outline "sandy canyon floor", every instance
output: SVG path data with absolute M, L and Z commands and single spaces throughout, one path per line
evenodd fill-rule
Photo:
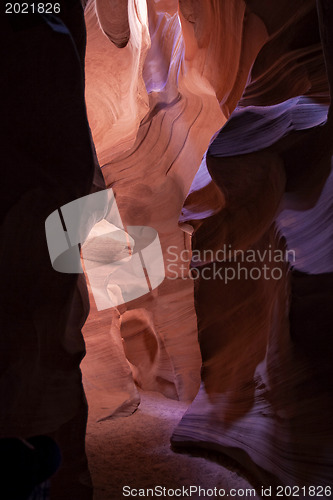
M 129 489 L 152 488 L 159 486 L 173 489 L 193 486 L 202 487 L 201 492 L 193 493 L 189 498 L 195 499 L 204 498 L 220 498 L 212 496 L 210 491 L 202 491 L 216 488 L 225 490 L 225 496 L 229 496 L 232 489 L 238 490 L 236 498 L 261 498 L 249 494 L 249 490 L 254 488 L 242 475 L 237 466 L 227 458 L 216 457 L 210 454 L 205 458 L 172 451 L 169 440 L 173 430 L 187 409 L 187 404 L 165 398 L 160 394 L 152 392 L 141 392 L 141 405 L 132 415 L 98 422 L 89 419 L 87 433 L 87 452 L 95 490 L 94 500 L 116 500 L 124 498 L 135 498 L 134 494 L 126 496 L 122 493 L 129 493 Z M 169 495 L 160 498 L 172 498 L 170 493 Z M 137 498 L 141 497 L 137 491 Z M 186 498 L 186 495 L 177 498 Z M 123 491 L 124 486 L 129 487 Z

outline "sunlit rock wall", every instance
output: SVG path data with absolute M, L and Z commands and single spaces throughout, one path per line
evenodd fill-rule
M 184 263 L 180 257 L 183 251 L 190 253 L 192 226 L 179 227 L 179 216 L 212 135 L 224 124 L 228 115 L 243 93 L 249 70 L 258 52 L 268 36 L 265 26 L 256 14 L 249 14 L 243 1 L 221 6 L 219 2 L 207 3 L 208 12 L 185 3 L 130 1 L 126 9 L 117 2 L 87 2 L 86 19 L 88 38 L 86 64 L 86 95 L 89 119 L 98 157 L 107 186 L 113 188 L 123 221 L 127 225 L 149 225 L 158 231 L 165 257 L 165 267 L 167 278 L 155 292 L 122 308 L 119 334 L 124 340 L 124 349 L 131 364 L 134 379 L 141 388 L 162 391 L 166 396 L 188 400 L 193 399 L 199 387 L 201 358 L 197 340 L 197 332 L 193 298 L 193 280 L 189 279 L 181 266 L 189 268 L 190 259 Z M 208 177 L 204 175 L 205 195 L 200 194 L 201 204 L 209 203 L 209 213 L 224 203 L 223 196 Z M 88 333 L 86 366 L 88 365 L 90 353 Z M 228 25 L 233 34 L 232 38 L 228 34 Z
M 327 184 L 331 169 L 332 129 L 329 108 L 329 83 L 332 65 L 332 43 L 329 25 L 333 15 L 328 1 L 319 1 L 319 20 L 314 0 L 288 2 L 258 1 L 134 1 L 89 1 L 85 10 L 88 36 L 86 67 L 86 94 L 89 122 L 106 185 L 114 190 L 124 225 L 149 225 L 158 231 L 165 259 L 166 279 L 155 291 L 116 310 L 102 312 L 98 343 L 94 337 L 94 321 L 86 326 L 87 357 L 84 371 L 87 389 L 103 396 L 103 413 L 97 408 L 97 419 L 139 404 L 135 383 L 144 389 L 159 391 L 169 397 L 192 401 L 199 387 L 202 361 L 202 381 L 200 391 L 172 437 L 174 447 L 202 446 L 231 454 L 264 481 L 298 485 L 331 483 L 332 452 L 330 363 L 332 318 L 329 312 L 332 264 L 331 197 Z M 241 277 L 237 275 L 239 261 L 226 256 L 226 261 L 218 262 L 217 253 L 224 248 L 252 253 L 254 260 L 245 262 Z M 191 259 L 184 262 L 185 250 L 199 256 L 197 279 L 186 278 Z M 252 271 L 259 261 L 268 274 L 256 277 Z M 222 279 L 227 266 L 233 279 Z M 118 351 L 117 362 L 113 364 L 114 349 Z M 98 360 L 103 349 L 103 363 Z

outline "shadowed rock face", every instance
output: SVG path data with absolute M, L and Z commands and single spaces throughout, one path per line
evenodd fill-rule
M 130 29 L 128 19 L 128 7 L 127 2 L 123 2 L 122 0 L 97 0 L 95 3 L 96 11 L 101 27 L 110 40 L 119 48 L 122 48 L 126 46 L 130 37 Z
M 333 436 L 330 427 L 332 412 L 332 348 L 331 332 L 332 328 L 331 300 L 332 296 L 332 231 L 330 222 L 332 197 L 329 187 L 331 183 L 332 130 L 330 108 L 326 105 L 328 86 L 324 74 L 312 84 L 310 78 L 308 89 L 315 94 L 315 84 L 326 82 L 326 99 L 315 97 L 293 99 L 263 108 L 256 105 L 247 107 L 247 89 L 238 108 L 210 146 L 206 160 L 209 173 L 226 197 L 226 205 L 219 213 L 202 221 L 192 239 L 193 247 L 201 252 L 211 247 L 216 251 L 224 246 L 245 250 L 245 265 L 240 256 L 209 264 L 209 268 L 229 269 L 229 274 L 237 278 L 231 281 L 207 281 L 202 273 L 195 286 L 195 301 L 203 365 L 201 390 L 172 436 L 174 447 L 200 447 L 220 450 L 239 460 L 262 484 L 299 486 L 317 484 L 332 486 Z M 319 21 L 328 77 L 332 69 L 331 42 L 327 27 L 333 18 L 332 7 L 319 3 Z M 248 277 L 258 264 L 263 268 L 262 250 L 270 248 L 275 254 L 280 249 L 295 252 L 288 265 L 271 258 L 265 261 L 272 273 L 270 281 L 256 271 L 252 280 Z M 262 105 L 262 94 L 269 98 L 272 89 L 272 101 L 264 104 L 275 104 L 274 85 L 257 96 L 257 103 Z M 283 80 L 280 101 L 294 93 L 292 72 L 287 76 L 291 81 L 289 95 L 285 95 L 285 84 Z M 247 261 L 246 253 L 256 252 L 256 263 Z M 269 42 L 259 54 L 257 61 L 269 50 Z
M 332 320 L 330 309 L 332 257 L 330 170 L 333 140 L 329 106 L 332 63 L 332 7 L 328 1 L 318 1 L 319 21 L 315 2 L 219 1 L 171 0 L 142 2 L 129 0 L 128 10 L 113 3 L 114 19 L 121 18 L 117 34 L 102 25 L 112 18 L 106 2 L 103 16 L 92 0 L 85 9 L 88 32 L 87 64 L 87 105 L 93 136 L 106 184 L 114 189 L 124 223 L 150 225 L 158 230 L 164 252 L 167 278 L 156 291 L 119 309 L 121 319 L 117 335 L 123 338 L 125 353 L 132 369 L 123 384 L 131 378 L 143 388 L 158 390 L 172 398 L 192 399 L 198 389 L 200 361 L 196 340 L 198 331 L 202 363 L 200 391 L 171 438 L 176 448 L 204 447 L 230 454 L 255 473 L 263 484 L 331 484 L 332 450 L 331 414 L 332 410 L 330 339 Z M 223 249 L 243 251 L 235 259 L 225 251 L 223 261 L 218 257 Z M 188 279 L 191 250 L 196 279 Z M 119 43 L 121 31 L 124 44 Z
M 332 411 L 332 366 L 331 315 L 332 263 L 332 235 L 329 224 L 331 196 L 325 187 L 318 199 L 318 187 L 331 182 L 331 178 L 327 180 L 331 167 L 330 123 L 296 133 L 292 131 L 301 108 L 302 120 L 307 116 L 306 106 L 313 106 L 305 100 L 295 100 L 291 107 L 294 118 L 287 121 L 290 133 L 270 146 L 270 127 L 274 127 L 277 138 L 285 117 L 275 107 L 265 110 L 266 127 L 261 128 L 262 109 L 241 110 L 232 117 L 208 150 L 207 164 L 212 177 L 226 195 L 226 207 L 219 213 L 204 221 L 193 237 L 193 246 L 203 252 L 212 245 L 217 255 L 218 248 L 244 249 L 244 254 L 235 258 L 227 256 L 224 262 L 214 262 L 207 266 L 211 271 L 222 270 L 232 281 L 207 281 L 203 276 L 196 282 L 195 299 L 200 343 L 203 362 L 201 389 L 194 402 L 173 434 L 172 441 L 175 447 L 192 445 L 221 450 L 237 459 L 265 485 L 332 485 L 332 437 L 330 426 Z M 266 129 L 267 147 L 261 150 L 233 155 L 232 147 L 258 149 L 255 132 L 260 129 L 261 142 L 264 146 Z M 300 165 L 294 147 L 298 143 L 311 150 L 321 144 L 316 161 L 300 152 Z M 242 145 L 232 139 L 235 130 L 233 119 L 244 132 Z M 290 261 L 291 268 L 277 258 L 279 252 L 293 251 Z M 254 136 L 254 140 L 246 142 L 246 129 Z M 327 222 L 319 226 L 314 222 L 318 216 Z M 322 107 L 322 122 L 326 120 L 327 107 Z M 309 113 L 310 125 L 316 114 L 313 110 Z M 255 252 L 255 261 L 246 259 Z M 293 162 L 288 161 L 292 150 Z M 304 221 L 304 208 L 308 217 Z
M 61 18 L 31 14 L 7 15 L 1 8 L 0 19 L 2 73 L 0 82 L 2 98 L 1 115 L 5 123 L 1 136 L 2 168 L 0 222 L 1 226 L 0 253 L 1 282 L 0 287 L 0 436 L 26 438 L 38 435 L 51 435 L 61 449 L 62 465 L 52 487 L 52 498 L 91 499 L 92 493 L 84 447 L 85 430 L 87 411 L 79 365 L 86 351 L 81 330 L 90 310 L 84 276 L 58 273 L 51 266 L 45 235 L 45 221 L 49 214 L 63 205 L 91 193 L 98 178 L 85 106 L 83 70 L 86 35 L 83 10 L 78 0 L 68 2 L 61 2 Z M 23 476 L 19 481 L 23 490 L 25 486 Z M 33 468 L 38 477 L 38 463 Z

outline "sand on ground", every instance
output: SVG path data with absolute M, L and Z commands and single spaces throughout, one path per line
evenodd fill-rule
M 218 464 L 210 459 L 172 451 L 170 444 L 170 437 L 175 427 L 188 407 L 186 403 L 168 399 L 159 393 L 151 392 L 140 392 L 141 400 L 139 408 L 132 415 L 97 422 L 90 418 L 88 423 L 86 445 L 89 463 L 95 489 L 94 500 L 116 500 L 126 498 L 141 498 L 172 498 L 172 492 L 167 489 L 185 488 L 185 493 L 179 496 L 180 491 L 175 492 L 174 498 L 191 498 L 192 500 L 204 498 L 221 498 L 221 491 L 219 496 L 212 496 L 210 489 L 225 490 L 225 496 L 236 498 L 261 498 L 249 491 L 254 489 L 240 473 L 238 467 L 227 458 L 222 458 Z M 155 490 L 155 497 L 151 492 L 129 491 L 149 488 L 153 489 L 158 486 L 166 488 L 165 493 L 161 490 Z M 189 486 L 203 489 L 190 494 Z M 232 489 L 238 490 L 236 494 Z

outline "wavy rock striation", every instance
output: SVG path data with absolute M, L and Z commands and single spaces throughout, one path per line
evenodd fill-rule
M 264 80 L 258 73 L 258 68 L 273 46 L 274 37 L 261 51 L 252 71 L 253 82 L 249 84 L 239 107 L 210 146 L 206 159 L 209 173 L 226 198 L 225 206 L 220 212 L 201 222 L 193 238 L 193 248 L 202 252 L 209 247 L 215 249 L 215 261 L 207 265 L 208 269 L 234 270 L 237 279 L 227 283 L 225 278 L 207 281 L 202 273 L 195 290 L 195 299 L 201 352 L 203 357 L 202 384 L 199 393 L 172 436 L 172 442 L 175 448 L 201 447 L 221 451 L 238 460 L 265 486 L 294 486 L 302 497 L 310 498 L 314 491 L 309 486 L 332 487 L 333 437 L 330 424 L 332 413 L 332 352 L 331 329 L 332 270 L 331 191 L 332 122 L 330 110 L 324 102 L 329 102 L 327 79 L 323 69 L 323 54 L 313 64 L 302 39 L 304 60 L 301 69 L 310 81 L 308 87 L 301 92 L 310 96 L 275 103 L 300 92 L 293 86 L 294 65 L 289 71 L 290 58 L 284 58 L 288 65 L 281 79 L 291 80 L 286 95 L 284 85 L 276 86 L 276 91 L 282 90 L 282 95 L 275 94 L 275 84 L 268 65 L 266 71 L 267 88 L 260 87 Z M 319 22 L 329 79 L 332 66 L 332 40 L 327 31 L 333 14 L 332 5 L 319 1 Z M 223 263 L 218 262 L 218 249 L 225 247 L 244 250 L 241 256 L 228 253 Z M 250 102 L 270 107 L 245 107 Z M 285 253 L 286 259 L 277 259 L 279 250 Z M 325 90 L 325 95 L 318 97 L 319 90 Z M 270 278 L 266 280 L 263 263 Z M 247 258 L 255 252 L 255 260 Z M 276 70 L 283 60 L 275 64 Z
M 280 2 L 257 0 L 223 2 L 216 0 L 158 0 L 118 2 L 90 1 L 85 8 L 88 37 L 86 65 L 86 98 L 94 142 L 106 185 L 113 188 L 124 225 L 149 225 L 158 231 L 165 259 L 166 279 L 156 290 L 108 314 L 104 311 L 99 340 L 93 338 L 93 322 L 87 328 L 87 357 L 92 364 L 86 367 L 87 385 L 101 381 L 106 409 L 100 419 L 116 411 L 111 399 L 117 391 L 117 408 L 138 404 L 135 383 L 144 389 L 157 390 L 174 399 L 193 400 L 199 386 L 202 360 L 202 379 L 199 393 L 171 437 L 175 448 L 203 447 L 227 453 L 245 465 L 264 484 L 331 486 L 332 438 L 330 419 L 332 412 L 330 309 L 332 275 L 331 194 L 332 125 L 329 88 L 332 81 L 332 35 L 329 28 L 333 15 L 330 1 L 318 0 L 318 18 L 315 0 Z M 113 372 L 113 349 L 118 350 L 118 375 Z M 103 366 L 97 364 L 103 350 Z M 192 276 L 188 275 L 192 256 Z

